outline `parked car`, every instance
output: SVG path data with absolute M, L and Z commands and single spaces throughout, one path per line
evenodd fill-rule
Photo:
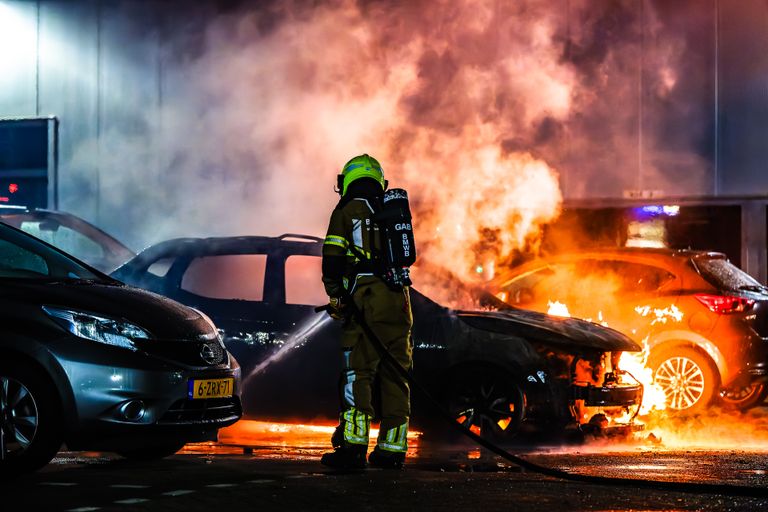
M 135 256 L 135 253 L 113 237 L 83 219 L 72 214 L 59 211 L 29 208 L 18 206 L 0 206 L 0 221 L 35 236 L 103 272 L 108 273 Z
M 112 274 L 115 278 L 164 295 L 206 312 L 223 331 L 226 346 L 243 365 L 244 382 L 243 401 L 246 415 L 265 419 L 292 420 L 337 419 L 339 404 L 337 384 L 340 369 L 339 324 L 312 311 L 315 306 L 328 302 L 320 279 L 322 240 L 298 234 L 273 237 L 190 238 L 170 240 L 150 247 Z M 622 351 L 637 351 L 640 347 L 627 337 L 611 329 L 576 319 L 559 319 L 538 313 L 513 309 L 488 295 L 487 299 L 501 311 L 457 311 L 445 308 L 414 289 L 410 290 L 415 321 L 413 332 L 415 374 L 458 420 L 482 435 L 508 440 L 522 430 L 546 425 L 592 427 L 606 414 L 638 409 L 643 387 L 635 382 L 621 382 L 609 368 Z M 430 407 L 415 394 L 413 425 L 433 432 L 436 426 Z
M 0 223 L 0 445 L 0 473 L 13 474 L 47 465 L 64 441 L 70 449 L 115 451 L 127 457 L 148 459 L 172 454 L 188 442 L 215 439 L 218 430 L 240 419 L 240 369 L 236 360 L 226 351 L 215 325 L 204 314 L 161 296 L 130 287 L 76 261 L 63 252 L 15 228 Z
M 573 316 L 604 321 L 642 343 L 645 339 L 650 353 L 648 364 L 654 372 L 655 380 L 665 391 L 668 405 L 672 410 L 695 412 L 715 402 L 743 410 L 763 403 L 768 392 L 768 357 L 768 289 L 728 261 L 725 254 L 699 251 L 640 248 L 599 250 L 561 255 L 530 262 L 498 276 L 489 284 L 489 290 L 510 304 L 539 311 L 547 311 L 551 301 L 565 304 Z

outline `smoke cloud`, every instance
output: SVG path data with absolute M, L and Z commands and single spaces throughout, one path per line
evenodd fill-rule
M 504 2 L 469 0 L 399 2 L 338 0 L 329 2 L 271 1 L 215 13 L 191 9 L 156 29 L 162 33 L 161 104 L 135 106 L 136 125 L 107 127 L 98 138 L 79 144 L 68 167 L 88 174 L 100 169 L 101 225 L 136 248 L 175 236 L 307 233 L 323 236 L 330 211 L 337 199 L 331 190 L 343 162 L 364 151 L 381 160 L 391 185 L 410 190 L 421 258 L 468 277 L 476 267 L 511 262 L 519 251 L 537 249 L 541 225 L 559 215 L 562 181 L 579 197 L 591 189 L 664 188 L 667 182 L 653 155 L 662 154 L 682 168 L 687 180 L 697 182 L 700 160 L 687 140 L 666 137 L 663 144 L 647 129 L 647 161 L 638 165 L 638 124 L 660 122 L 652 111 L 639 118 L 638 91 L 642 71 L 645 97 L 677 104 L 684 40 L 664 31 L 651 2 L 569 0 Z M 73 206 L 80 200 L 74 190 L 63 191 Z M 152 45 L 157 36 L 150 33 L 143 44 Z M 120 103 L 121 97 L 105 97 L 104 101 Z M 642 164 L 643 174 L 627 171 Z

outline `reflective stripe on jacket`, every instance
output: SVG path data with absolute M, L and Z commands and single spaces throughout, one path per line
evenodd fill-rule
M 373 208 L 367 200 L 362 198 L 354 198 L 332 212 L 326 237 L 323 246 L 323 281 L 327 294 L 331 297 L 339 297 L 350 291 L 357 277 L 366 273 L 360 269 L 367 263 L 369 268 L 372 266 L 373 257 L 380 245 L 378 230 L 372 219 L 373 213 Z

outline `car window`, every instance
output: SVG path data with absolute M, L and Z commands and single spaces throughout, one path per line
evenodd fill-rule
M 45 244 L 38 239 L 22 232 L 0 223 L 0 278 L 27 279 L 70 279 L 101 280 L 101 276 L 95 274 L 72 259 L 68 255 Z
M 572 286 L 575 267 L 571 264 L 553 264 L 525 273 L 510 281 L 503 288 L 503 295 L 499 297 L 508 303 L 524 305 L 534 301 L 538 302 L 558 299 Z
M 147 268 L 146 272 L 158 277 L 165 277 L 173 264 L 176 258 L 170 257 L 162 258 L 156 261 L 151 264 Z
M 582 260 L 577 267 L 578 275 L 614 283 L 615 291 L 623 296 L 646 294 L 655 292 L 667 282 L 674 279 L 674 275 L 664 269 L 649 265 L 631 262 L 598 260 Z
M 54 221 L 42 220 L 37 220 L 33 221 L 25 221 L 21 222 L 19 228 L 24 231 L 84 261 L 90 261 L 97 260 L 104 257 L 104 249 L 96 242 L 83 234 L 68 227 L 61 225 Z
M 266 270 L 267 255 L 259 254 L 238 254 L 234 255 L 222 255 L 201 257 L 192 260 L 182 278 L 181 289 L 200 296 L 215 299 L 262 301 L 264 296 L 264 285 Z
M 743 290 L 762 290 L 764 287 L 756 280 L 751 276 L 734 265 L 727 260 L 722 258 L 698 258 L 694 260 L 700 274 L 711 284 L 721 289 L 734 291 Z
M 26 275 L 25 274 L 45 276 L 49 275 L 49 271 L 48 266 L 42 257 L 18 246 L 4 240 L 0 240 L 0 276 L 6 277 L 7 276 L 12 277 L 18 274 Z
M 299 255 L 292 255 L 285 260 L 285 288 L 287 304 L 310 305 L 317 305 L 325 303 L 328 299 L 321 278 L 321 270 L 322 260 L 319 256 Z
M 631 297 L 655 292 L 670 280 L 674 279 L 674 275 L 661 268 L 648 265 L 628 262 L 587 259 L 574 262 L 551 264 L 520 276 L 507 284 L 499 297 L 506 302 L 523 306 L 527 304 L 546 304 L 550 301 L 559 301 L 568 304 L 583 303 L 587 298 L 598 302 L 608 297 Z

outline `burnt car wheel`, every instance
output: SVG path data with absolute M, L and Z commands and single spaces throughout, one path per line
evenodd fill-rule
M 118 454 L 127 459 L 141 461 L 148 461 L 161 459 L 173 455 L 184 447 L 186 443 L 177 441 L 170 441 L 172 442 L 154 444 L 140 447 L 133 449 L 128 449 L 117 451 Z
M 768 395 L 768 386 L 762 383 L 756 383 L 751 385 L 737 388 L 733 388 L 723 389 L 720 393 L 720 401 L 723 406 L 728 409 L 746 410 L 761 405 Z
M 12 365 L 5 363 L 0 367 L 0 438 L 0 474 L 11 474 L 35 470 L 45 465 L 56 455 L 63 441 L 63 436 L 60 426 L 61 422 L 60 407 L 51 384 L 34 369 L 20 362 Z
M 444 402 L 451 416 L 459 423 L 478 435 L 490 440 L 499 441 L 511 440 L 517 435 L 524 416 L 524 396 L 521 389 L 510 375 L 494 369 L 478 367 L 471 367 L 455 371 L 451 374 Z
M 719 387 L 718 373 L 708 356 L 691 347 L 667 347 L 652 353 L 648 365 L 653 369 L 655 382 L 664 390 L 667 398 L 667 407 L 672 411 L 683 413 L 697 413 L 707 408 L 714 398 Z

